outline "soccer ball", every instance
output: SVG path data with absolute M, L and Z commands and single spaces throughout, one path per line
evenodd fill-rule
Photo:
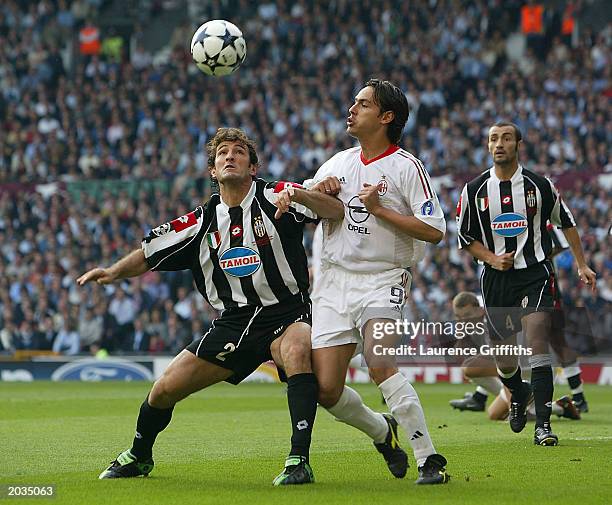
M 246 57 L 246 44 L 241 31 L 236 25 L 224 20 L 211 20 L 200 26 L 196 31 L 191 40 L 191 53 L 197 67 L 207 75 L 220 76 L 231 74 L 243 63 Z

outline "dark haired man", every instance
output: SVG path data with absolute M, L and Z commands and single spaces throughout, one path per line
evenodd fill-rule
M 272 358 L 286 375 L 288 402 L 293 431 L 290 452 L 283 471 L 274 481 L 274 485 L 312 483 L 314 479 L 308 460 L 312 429 L 315 418 L 318 386 L 311 368 L 310 326 L 311 316 L 306 255 L 301 241 L 304 223 L 316 217 L 312 210 L 322 217 L 338 219 L 344 214 L 341 203 L 333 197 L 298 189 L 294 193 L 295 204 L 279 219 L 274 218 L 276 196 L 285 186 L 256 179 L 258 160 L 254 143 L 239 129 L 222 127 L 208 145 L 208 167 L 219 185 L 219 194 L 214 194 L 206 204 L 187 214 L 153 229 L 143 241 L 142 246 L 108 268 L 94 268 L 77 279 L 80 286 L 92 280 L 104 285 L 120 279 L 141 275 L 149 270 L 191 270 L 198 289 L 208 302 L 223 313 L 202 337 L 191 344 L 176 357 L 157 381 L 141 406 L 132 448 L 123 452 L 99 478 L 116 478 L 146 475 L 153 469 L 152 448 L 157 436 L 169 424 L 175 404 L 191 394 L 221 381 L 238 384 L 264 362 Z
M 408 381 L 399 371 L 394 360 L 377 356 L 374 347 L 379 342 L 374 336 L 375 325 L 398 320 L 411 280 L 409 268 L 424 258 L 425 242 L 438 243 L 443 237 L 446 229 L 443 213 L 428 175 L 421 161 L 398 146 L 409 112 L 407 100 L 401 89 L 386 81 L 371 78 L 357 94 L 347 119 L 347 133 L 359 141 L 359 146 L 340 152 L 322 165 L 311 182 L 313 189 L 337 196 L 346 207 L 343 223 L 324 221 L 321 270 L 313 291 L 313 368 L 319 382 L 319 402 L 336 418 L 365 432 L 383 455 L 393 476 L 404 477 L 408 467 L 406 454 L 397 444 L 397 423 L 408 433 L 418 468 L 417 484 L 447 483 L 446 459 L 435 452 L 417 393 Z M 393 416 L 378 414 L 369 409 L 355 391 L 345 385 L 345 378 L 351 357 L 363 349 L 371 377 L 379 387 Z M 288 208 L 291 197 L 286 191 L 279 199 L 279 209 Z
M 552 358 L 549 349 L 553 330 L 551 313 L 555 306 L 556 277 L 549 258 L 552 251 L 552 242 L 547 230 L 548 221 L 562 229 L 577 262 L 580 279 L 595 289 L 596 275 L 587 265 L 573 217 L 550 180 L 523 167 L 518 162 L 518 153 L 522 138 L 519 128 L 511 122 L 496 122 L 488 131 L 488 149 L 493 158 L 493 166 L 464 187 L 457 208 L 457 219 L 459 248 L 464 248 L 485 266 L 481 280 L 481 287 L 492 338 L 512 338 L 522 328 L 527 342 L 533 353 L 529 360 L 532 372 L 530 385 L 522 381 L 520 367 L 516 356 L 497 358 L 497 366 L 502 383 L 511 391 L 510 426 L 515 433 L 522 431 L 526 423 L 526 408 L 533 394 L 536 411 L 535 444 L 544 446 L 557 445 L 558 437 L 551 431 L 550 422 L 553 391 Z

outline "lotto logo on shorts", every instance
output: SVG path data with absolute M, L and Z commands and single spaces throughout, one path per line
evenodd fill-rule
M 253 274 L 261 267 L 261 260 L 259 254 L 251 248 L 240 246 L 242 247 L 234 247 L 223 252 L 219 259 L 219 264 L 223 271 L 229 275 L 235 277 L 245 277 Z
M 504 213 L 497 216 L 491 223 L 491 227 L 494 232 L 503 237 L 515 237 L 523 233 L 527 229 L 528 225 L 527 219 L 519 213 Z

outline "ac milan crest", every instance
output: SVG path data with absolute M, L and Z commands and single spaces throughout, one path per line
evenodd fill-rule
M 386 176 L 384 175 L 383 174 L 381 180 L 377 183 L 378 191 L 378 195 L 381 196 L 385 195 L 388 189 L 388 183 L 386 180 Z

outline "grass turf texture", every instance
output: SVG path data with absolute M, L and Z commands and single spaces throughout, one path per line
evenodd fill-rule
M 507 503 L 564 503 L 579 498 L 580 504 L 609 503 L 609 482 L 612 457 L 612 388 L 592 386 L 585 389 L 591 410 L 581 421 L 553 420 L 553 428 L 560 438 L 559 447 L 537 447 L 532 444 L 533 426 L 530 422 L 522 434 L 512 434 L 507 423 L 488 421 L 484 413 L 452 411 L 447 400 L 462 396 L 469 385 L 417 385 L 436 448 L 448 458 L 451 484 L 443 486 L 415 486 L 416 468 L 405 434 L 399 436 L 409 455 L 411 467 L 405 480 L 394 479 L 366 436 L 332 419 L 325 411 L 319 408 L 313 441 L 311 460 L 317 482 L 313 485 L 273 489 L 270 482 L 281 470 L 289 445 L 290 431 L 284 386 L 271 384 L 218 385 L 188 398 L 176 407 L 172 423 L 159 437 L 153 453 L 157 466 L 148 478 L 97 481 L 98 475 L 118 453 L 130 446 L 139 406 L 151 385 L 144 383 L 35 383 L 2 383 L 0 387 L 0 484 L 56 485 L 56 496 L 51 503 L 72 504 L 98 503 L 143 504 L 267 504 L 288 502 L 292 505 L 398 503 L 420 504 Z M 382 409 L 378 390 L 372 385 L 356 385 L 368 404 L 376 410 Z M 46 502 L 43 498 L 34 499 L 19 498 L 17 503 Z M 568 388 L 556 386 L 556 397 Z

